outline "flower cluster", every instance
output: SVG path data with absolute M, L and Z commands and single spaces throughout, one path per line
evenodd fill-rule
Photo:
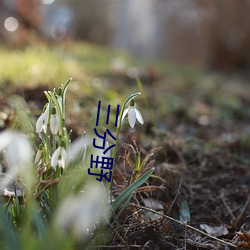
M 41 142 L 38 148 L 35 158 L 35 162 L 37 166 L 37 171 L 38 175 L 42 176 L 48 170 L 52 167 L 56 172 L 58 168 L 60 169 L 64 169 L 66 165 L 67 159 L 67 151 L 69 144 L 69 136 L 67 131 L 64 126 L 65 116 L 65 94 L 70 80 L 66 85 L 52 91 L 44 91 L 48 101 L 45 105 L 42 113 L 38 119 L 36 123 L 36 131 L 40 138 Z
M 55 94 L 57 93 L 49 92 L 55 97 L 54 101 L 50 96 L 51 95 L 46 95 L 49 101 L 44 107 L 42 114 L 40 116 L 37 121 L 36 126 L 36 132 L 39 134 L 43 132 L 45 134 L 47 133 L 48 128 L 50 128 L 50 130 L 53 135 L 57 135 L 59 131 L 60 124 L 62 112 L 62 98 L 60 94 Z M 61 92 L 61 88 L 59 88 L 59 93 Z

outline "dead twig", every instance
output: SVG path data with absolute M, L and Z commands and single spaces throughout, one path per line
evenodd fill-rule
M 129 247 L 125 245 L 124 245 L 106 246 L 108 245 L 97 245 L 95 246 L 89 246 L 88 248 L 92 249 L 107 248 L 115 248 L 113 249 L 122 248 Z M 141 245 L 129 245 L 130 248 L 131 247 L 136 248 L 140 248 L 143 246 Z
M 236 219 L 236 218 L 233 213 L 229 206 L 228 205 L 225 199 L 224 192 L 225 191 L 222 191 L 220 196 L 223 203 L 226 208 L 231 216 L 234 222 Z
M 169 214 L 171 212 L 172 208 L 175 203 L 178 196 L 179 195 L 182 184 L 182 181 L 184 180 L 181 179 L 179 184 L 178 189 L 174 198 L 169 208 L 168 209 L 167 214 Z
M 250 203 L 250 194 L 249 192 L 247 200 L 240 214 L 235 218 L 233 222 L 234 226 L 237 226 L 240 221 L 244 215 Z
M 133 203 L 129 203 L 128 205 L 136 207 L 142 209 L 144 209 L 151 212 L 159 215 L 172 221 L 182 225 L 183 226 L 200 233 L 212 239 L 227 245 L 233 248 L 237 248 L 237 246 L 233 244 L 220 239 L 210 235 L 200 230 L 189 225 L 185 222 L 182 222 L 172 218 L 172 217 L 165 215 L 152 209 L 139 205 L 137 205 Z

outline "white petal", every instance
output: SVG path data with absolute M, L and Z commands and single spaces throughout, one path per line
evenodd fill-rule
M 36 132 L 39 133 L 42 131 L 42 127 L 44 122 L 44 113 L 42 113 L 40 117 L 38 119 L 36 123 Z
M 14 136 L 12 140 L 9 144 L 6 150 L 6 154 L 10 166 L 9 167 L 13 168 L 21 166 L 26 165 L 29 163 L 27 162 L 31 163 L 32 155 L 32 149 L 29 141 L 27 137 L 24 135 L 18 133 L 14 133 Z
M 109 207 L 107 202 L 105 201 L 104 196 L 105 195 L 101 186 L 97 184 L 91 184 L 79 195 L 69 195 L 63 202 L 57 211 L 55 217 L 54 223 L 59 232 L 71 233 L 78 239 L 85 240 L 90 237 L 94 229 L 97 224 L 105 222 L 109 216 Z
M 62 96 L 57 96 L 57 100 L 59 104 L 61 110 L 62 112 Z
M 13 138 L 14 134 L 13 132 L 7 130 L 1 133 L 0 134 L 0 151 L 1 151 L 6 148 Z
M 144 120 L 141 113 L 140 112 L 140 111 L 135 108 L 136 118 L 141 124 L 144 124 Z
M 32 159 L 33 155 L 32 148 L 30 142 L 26 136 L 16 132 L 8 131 L 4 132 L 6 139 L 11 138 L 8 142 L 8 144 L 5 149 L 6 149 L 4 157 L 6 162 L 8 163 L 8 168 L 6 178 L 1 179 L 0 189 L 4 187 L 10 183 L 14 178 L 21 177 L 27 187 L 33 182 Z M 3 138 L 1 133 L 0 139 Z
M 123 113 L 122 120 L 124 119 L 129 110 L 129 108 L 126 108 Z
M 64 169 L 66 164 L 67 158 L 67 154 L 65 149 L 63 148 L 61 152 L 61 158 L 59 166 Z
M 128 114 L 128 120 L 131 127 L 134 128 L 136 120 L 136 115 L 135 108 L 133 107 L 131 107 Z
M 83 157 L 85 151 L 86 154 L 87 147 L 88 145 L 92 145 L 93 141 L 93 137 L 89 135 L 85 135 L 82 137 L 80 137 L 73 142 L 70 146 L 69 149 L 67 156 L 68 158 L 68 162 L 71 163 L 79 157 Z
M 72 230 L 72 228 L 76 220 L 76 218 L 78 214 L 78 203 L 75 196 L 68 196 L 59 207 L 59 211 L 57 211 L 55 222 L 56 226 L 59 230 L 65 231 Z
M 49 115 L 49 106 L 48 104 L 45 110 L 38 119 L 36 125 L 36 132 L 39 133 L 42 131 L 44 131 L 45 134 L 47 130 L 47 126 Z
M 54 152 L 52 155 L 51 160 L 51 166 L 55 168 L 56 167 L 58 163 L 58 159 L 61 153 L 62 148 L 59 146 Z
M 66 161 L 67 157 L 67 153 L 65 149 L 63 148 L 62 147 L 61 154 L 62 158 Z
M 46 135 L 47 131 L 47 122 L 44 121 L 42 127 L 41 126 L 41 131 L 43 131 Z
M 64 169 L 65 167 L 65 162 L 63 158 L 59 159 L 58 160 L 58 164 L 59 168 L 60 168 Z
M 44 152 L 42 150 L 38 150 L 35 157 L 35 163 L 37 164 L 40 160 L 42 156 L 42 152 Z
M 50 126 L 51 132 L 54 136 L 55 135 L 58 133 L 59 129 L 59 123 L 58 116 L 54 114 L 52 116 L 51 114 L 50 122 Z
M 47 121 L 48 121 L 49 115 L 49 106 L 51 105 L 48 104 L 43 114 L 44 114 L 44 120 Z

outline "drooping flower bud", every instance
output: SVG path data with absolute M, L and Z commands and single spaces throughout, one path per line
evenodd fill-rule
M 50 129 L 52 134 L 54 135 L 58 134 L 59 128 L 60 123 L 59 120 L 58 114 L 56 108 L 53 106 L 51 113 L 50 120 Z
M 64 146 L 65 142 L 63 141 L 61 141 L 58 147 L 54 152 L 52 155 L 51 160 L 51 165 L 55 170 L 57 166 L 63 169 L 64 169 L 66 164 L 67 158 L 67 153 L 65 149 L 65 144 Z
M 43 131 L 45 133 L 47 132 L 47 128 L 49 116 L 49 105 L 48 103 L 44 106 L 43 110 L 42 114 L 41 114 L 36 123 L 36 131 L 37 133 L 41 133 Z
M 139 110 L 135 107 L 135 103 L 133 98 L 130 102 L 130 103 L 129 107 L 125 109 L 123 114 L 122 119 L 123 120 L 128 113 L 128 120 L 131 127 L 134 128 L 136 121 L 137 120 L 142 124 L 144 124 L 144 120 L 142 115 Z

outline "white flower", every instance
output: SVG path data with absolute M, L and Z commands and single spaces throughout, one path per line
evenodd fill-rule
M 52 110 L 50 118 L 50 129 L 52 134 L 55 135 L 58 133 L 60 124 L 59 121 L 58 113 L 55 107 L 53 107 Z
M 51 158 L 51 166 L 54 168 L 56 168 L 57 164 L 60 168 L 64 169 L 66 164 L 67 157 L 67 153 L 64 147 L 59 145 L 59 146 L 54 152 Z
M 49 106 L 48 103 L 45 109 L 41 115 L 38 119 L 36 125 L 36 132 L 39 133 L 43 131 L 45 134 L 47 131 L 47 127 L 49 116 Z
M 82 158 L 84 161 L 86 157 L 87 147 L 91 145 L 92 148 L 93 146 L 93 137 L 89 135 L 84 134 L 83 136 L 78 138 L 72 142 L 68 150 L 68 155 L 67 153 L 68 158 L 67 159 L 69 164 L 70 164 L 77 160 L 81 158 Z
M 33 179 L 32 174 L 33 176 L 32 167 L 32 148 L 30 142 L 26 136 L 20 133 L 15 132 L 7 130 L 0 134 L 0 152 L 2 152 L 4 158 L 8 168 L 7 172 L 4 179 L 1 179 L 1 188 L 7 185 L 19 176 L 24 180 L 26 185 L 28 186 L 32 183 Z
M 78 195 L 71 195 L 67 197 L 59 208 L 56 214 L 54 224 L 58 231 L 66 233 L 70 233 L 74 235 L 77 239 L 81 240 L 85 240 L 91 237 L 93 231 L 95 226 L 108 220 L 109 212 L 110 209 L 106 200 L 105 202 L 105 193 L 102 187 L 99 183 L 95 182 L 96 183 L 90 183 L 87 188 Z
M 123 120 L 128 113 L 128 120 L 131 127 L 134 128 L 136 122 L 136 118 L 141 124 L 144 124 L 144 120 L 142 116 L 142 115 L 139 110 L 135 107 L 134 100 L 131 100 L 130 105 L 129 107 L 125 109 L 123 114 L 122 119 Z

